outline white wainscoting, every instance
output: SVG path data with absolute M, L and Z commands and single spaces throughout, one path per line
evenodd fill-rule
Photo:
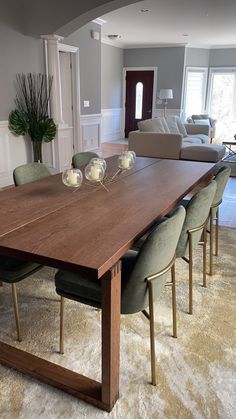
M 124 137 L 124 134 L 122 134 L 122 108 L 115 108 L 111 109 L 102 109 L 101 111 L 102 115 L 101 128 L 101 142 L 116 140 L 120 139 Z
M 30 139 L 26 139 L 21 136 L 17 137 L 13 135 L 10 131 L 8 127 L 8 121 L 0 121 L 0 187 L 7 186 L 13 183 L 13 179 L 12 174 L 14 168 L 22 164 L 32 161 L 32 148 Z
M 176 116 L 174 115 L 180 116 L 181 119 L 183 119 L 183 109 L 168 109 L 167 107 L 166 112 L 166 116 Z M 158 117 L 164 116 L 164 109 L 154 109 L 153 116 L 153 118 Z
M 92 114 L 88 115 L 80 115 L 81 132 L 82 140 L 82 145 L 83 151 L 87 151 L 94 150 L 98 149 L 100 147 L 101 135 L 101 114 Z

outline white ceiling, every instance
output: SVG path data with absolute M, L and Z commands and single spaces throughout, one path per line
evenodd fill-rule
M 102 26 L 102 39 L 109 42 L 108 34 L 117 34 L 122 36 L 111 44 L 127 48 L 175 45 L 187 44 L 192 47 L 200 47 L 207 48 L 236 46 L 236 0 L 144 0 L 101 16 L 106 22 Z M 147 9 L 151 11 L 144 13 L 140 12 L 141 9 Z

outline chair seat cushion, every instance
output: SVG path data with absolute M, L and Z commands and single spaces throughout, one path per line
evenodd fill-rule
M 41 268 L 41 265 L 37 264 L 38 263 L 29 262 L 9 257 L 3 256 L 1 254 L 0 259 L 0 278 L 3 282 L 12 283 L 18 282 L 20 281 L 29 275 L 29 274 L 34 272 Z
M 89 305 L 96 307 L 101 307 L 101 300 L 102 296 L 101 281 L 97 279 L 91 279 L 83 276 L 77 273 L 70 272 L 59 270 L 55 276 L 55 280 L 56 290 L 58 294 L 67 298 Z M 122 270 L 121 274 L 122 280 L 122 287 L 124 286 L 131 273 L 135 263 L 138 252 L 130 250 L 122 258 Z

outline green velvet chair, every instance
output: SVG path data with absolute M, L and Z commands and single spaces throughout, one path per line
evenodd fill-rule
M 13 177 L 15 185 L 17 186 L 33 182 L 40 179 L 47 177 L 51 175 L 51 173 L 47 167 L 42 163 L 28 163 L 30 164 L 26 164 L 16 167 L 13 172 Z
M 19 314 L 17 294 L 16 283 L 24 279 L 43 267 L 36 263 L 26 261 L 10 257 L 0 255 L 0 286 L 2 282 L 11 284 L 14 307 L 15 317 L 16 321 L 17 337 L 18 341 L 21 341 L 21 331 L 20 327 Z M 38 163 L 31 163 L 29 164 L 25 164 L 18 167 L 13 171 L 13 177 L 15 185 L 17 186 L 32 182 L 46 177 L 52 175 L 48 169 L 44 164 Z
M 210 213 L 210 218 L 207 231 L 210 233 L 210 265 L 209 274 L 212 275 L 213 273 L 213 258 L 214 236 L 214 219 L 215 221 L 215 255 L 218 256 L 218 246 L 219 224 L 219 207 L 222 202 L 222 198 L 228 180 L 230 176 L 231 171 L 230 167 L 225 165 L 220 168 L 214 179 L 217 185 L 215 195 L 211 206 Z
M 206 287 L 206 229 L 212 203 L 216 190 L 216 183 L 213 179 L 209 185 L 203 188 L 188 201 L 184 201 L 184 205 L 186 210 L 186 217 L 177 247 L 176 252 L 176 258 L 182 258 L 189 266 L 189 314 L 193 314 L 193 251 L 199 243 L 203 245 L 203 286 Z M 139 249 L 148 233 L 142 237 L 138 241 L 134 243 L 134 249 Z M 155 228 L 155 225 L 151 228 Z M 201 237 L 203 241 L 200 241 Z
M 41 268 L 41 265 L 31 262 L 24 261 L 22 260 L 0 255 L 0 282 L 7 283 L 11 284 L 14 307 L 15 318 L 16 322 L 17 338 L 19 342 L 22 340 L 21 335 L 21 331 L 19 318 L 19 314 L 17 294 L 16 283 L 26 278 Z
M 176 310 L 175 277 L 175 254 L 176 248 L 183 225 L 185 215 L 185 211 L 183 207 L 178 207 L 171 218 L 165 220 L 148 236 L 139 252 L 130 250 L 122 257 L 121 284 L 121 314 L 131 314 L 141 312 L 149 319 L 150 327 L 151 359 L 152 384 L 156 386 L 155 357 L 154 320 L 154 309 L 153 305 L 154 301 L 158 299 L 164 285 L 171 285 L 172 289 L 173 333 L 173 337 L 177 337 Z M 64 297 L 73 300 L 92 306 L 101 308 L 101 296 L 102 298 L 101 283 L 99 280 L 93 280 L 78 274 L 59 270 L 56 274 L 55 279 L 56 291 L 61 297 L 60 332 L 60 353 L 64 353 L 64 329 L 63 325 L 64 319 Z M 171 281 L 166 283 L 168 271 L 171 271 Z M 149 306 L 149 312 L 145 311 Z
M 75 168 L 79 168 L 84 165 L 87 165 L 92 158 L 99 157 L 95 152 L 80 152 L 76 154 L 72 157 L 72 166 Z

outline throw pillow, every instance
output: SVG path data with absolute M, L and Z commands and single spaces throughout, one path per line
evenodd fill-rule
M 138 122 L 138 127 L 140 131 L 145 132 L 151 132 L 164 133 L 165 131 L 163 127 L 162 122 L 160 119 L 161 118 L 152 118 L 154 119 L 150 119 Z
M 166 116 L 165 119 L 169 129 L 170 133 L 173 133 L 180 134 L 180 132 L 177 124 L 176 117 L 174 116 Z
M 176 118 L 176 120 L 179 131 L 183 136 L 184 137 L 188 136 L 187 135 L 187 132 L 185 126 L 182 122 L 179 116 L 174 117 Z
M 206 125 L 211 126 L 209 119 L 208 118 L 206 119 L 195 119 L 194 122 L 195 124 Z
M 164 130 L 165 133 L 170 133 L 170 131 L 167 123 L 165 119 L 165 117 L 160 117 L 160 119 L 162 123 Z

